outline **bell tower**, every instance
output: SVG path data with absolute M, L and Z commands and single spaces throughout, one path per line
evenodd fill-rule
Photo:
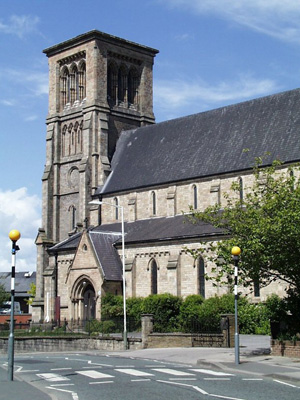
M 44 318 L 43 304 L 44 288 L 44 275 L 54 273 L 56 266 L 50 266 L 47 248 L 65 239 L 89 225 L 89 211 L 88 202 L 96 189 L 103 184 L 110 172 L 110 163 L 118 139 L 122 131 L 154 123 L 153 104 L 153 68 L 154 58 L 158 51 L 154 49 L 94 30 L 44 50 L 49 62 L 49 108 L 46 123 L 47 127 L 46 142 L 46 161 L 42 181 L 42 224 L 36 241 L 38 254 L 37 261 L 37 284 L 36 297 L 33 307 L 33 316 L 35 320 Z

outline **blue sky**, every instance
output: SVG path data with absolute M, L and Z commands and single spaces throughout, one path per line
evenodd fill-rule
M 34 241 L 40 223 L 41 207 L 41 180 L 45 159 L 45 121 L 48 103 L 48 60 L 41 50 L 90 30 L 95 29 L 161 50 L 154 62 L 154 111 L 158 122 L 278 92 L 300 87 L 300 0 L 167 0 L 80 0 L 0 0 L 0 169 L 0 271 L 10 271 L 10 242 L 7 235 L 11 229 L 19 229 L 22 236 L 19 243 L 21 248 L 17 258 L 17 270 L 35 270 L 36 253 Z

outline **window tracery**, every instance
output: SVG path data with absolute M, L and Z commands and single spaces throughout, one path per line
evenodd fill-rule
M 137 109 L 139 104 L 139 93 L 140 77 L 137 68 L 133 67 L 127 68 L 126 64 L 117 65 L 116 61 L 111 61 L 108 66 L 107 98 L 110 106 L 115 106 L 128 107 Z
M 66 157 L 82 153 L 83 149 L 82 133 L 83 121 L 73 123 L 65 124 L 62 129 L 61 148 L 61 153 L 62 157 Z
M 67 107 L 77 106 L 82 103 L 86 96 L 86 65 L 84 60 L 80 60 L 78 63 L 74 62 L 70 65 L 63 65 L 61 69 L 60 78 L 60 109 L 62 110 Z

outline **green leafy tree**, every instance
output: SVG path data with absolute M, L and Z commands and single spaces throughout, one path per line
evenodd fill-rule
M 218 282 L 231 283 L 233 272 L 231 250 L 232 246 L 239 246 L 242 250 L 241 258 L 239 264 L 239 274 L 240 284 L 253 287 L 253 282 L 258 280 L 261 287 L 269 285 L 271 282 L 280 280 L 286 283 L 288 296 L 295 298 L 300 298 L 300 190 L 299 167 L 295 166 L 286 168 L 280 162 L 276 161 L 269 167 L 261 167 L 264 158 L 257 158 L 253 172 L 254 181 L 252 185 L 244 190 L 244 197 L 240 196 L 240 185 L 236 181 L 232 186 L 232 193 L 224 195 L 226 204 L 221 211 L 218 205 L 209 207 L 203 212 L 198 212 L 191 209 L 192 213 L 190 219 L 193 223 L 206 222 L 222 230 L 224 235 L 223 239 L 216 243 L 207 244 L 203 243 L 199 251 L 190 251 L 194 257 L 198 257 L 200 253 L 204 254 L 216 264 L 214 279 Z
M 4 302 L 9 300 L 10 296 L 5 290 L 4 286 L 1 283 L 0 286 L 0 307 Z
M 29 299 L 27 300 L 26 301 L 27 304 L 30 305 L 32 304 L 34 299 L 36 295 L 36 284 L 32 282 L 30 285 L 30 288 L 27 293 L 30 295 Z

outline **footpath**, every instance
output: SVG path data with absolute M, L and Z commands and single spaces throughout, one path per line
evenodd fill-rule
M 280 380 L 294 384 L 300 387 L 300 358 L 279 357 L 270 355 L 270 339 L 268 336 L 252 335 L 240 335 L 240 363 L 236 366 L 235 359 L 235 348 L 178 348 L 150 349 L 115 352 L 113 354 L 118 356 L 158 360 L 166 362 L 194 365 L 208 369 L 215 369 L 224 370 L 233 373 L 239 373 L 255 375 L 262 378 L 267 377 Z
M 300 387 L 300 358 L 275 357 L 270 355 L 270 341 L 269 337 L 263 336 L 240 335 L 240 364 L 235 365 L 235 348 L 175 348 L 132 350 L 113 352 L 96 351 L 100 355 L 108 355 L 129 358 L 133 358 L 155 360 L 172 363 L 185 364 L 208 369 L 213 369 L 224 370 L 232 373 L 256 376 L 263 378 L 272 378 Z M 0 364 L 0 383 L 1 387 L 0 396 L 0 400 L 30 399 L 33 400 L 51 400 L 50 395 L 40 391 L 33 386 L 20 379 L 19 374 L 12 383 L 7 380 L 7 370 Z

